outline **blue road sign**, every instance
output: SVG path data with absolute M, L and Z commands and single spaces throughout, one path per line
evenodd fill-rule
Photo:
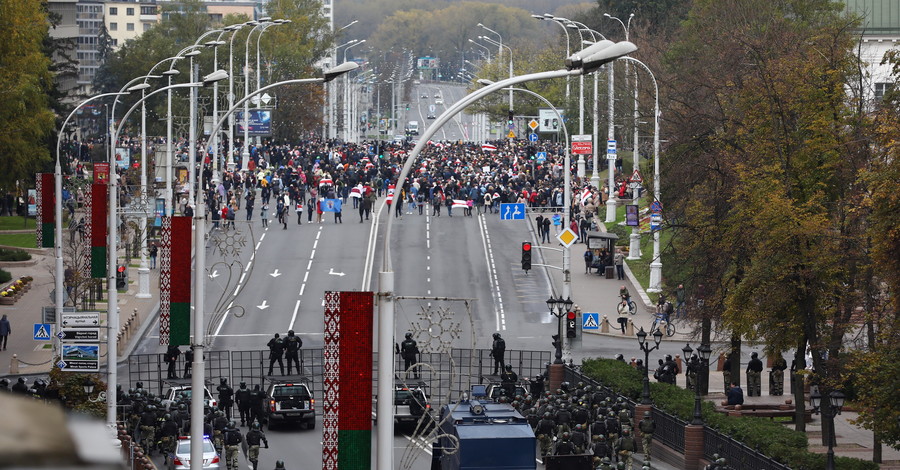
M 536 157 L 537 163 L 542 164 L 546 162 L 547 156 L 547 152 L 543 151 L 536 153 Z
M 582 330 L 599 330 L 600 321 L 599 318 L 599 313 L 582 313 L 583 318 L 582 321 Z
M 35 323 L 34 326 L 34 333 L 33 337 L 35 341 L 49 341 L 51 338 L 51 325 L 48 323 Z
M 528 136 L 528 140 L 531 142 L 536 142 L 540 139 L 538 139 L 538 134 L 536 133 L 530 133 Z
M 525 220 L 525 203 L 502 203 L 500 209 L 501 220 Z

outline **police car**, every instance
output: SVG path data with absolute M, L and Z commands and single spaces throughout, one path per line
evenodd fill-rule
M 267 392 L 267 402 L 268 426 L 270 430 L 275 423 L 299 422 L 304 423 L 307 429 L 314 429 L 316 417 L 315 401 L 306 382 L 302 381 L 291 381 L 287 382 L 274 382 L 269 385 Z
M 433 412 L 424 382 L 412 383 L 407 383 L 397 382 L 394 388 L 394 420 L 397 425 L 402 425 L 406 424 L 413 425 L 416 423 L 426 414 L 433 418 Z M 377 421 L 377 400 L 374 400 L 373 407 L 373 420 Z
M 186 470 L 190 469 L 191 447 L 191 441 L 189 436 L 183 436 L 178 439 L 173 458 L 169 460 L 168 466 L 169 470 Z M 216 451 L 209 437 L 205 435 L 203 437 L 203 470 L 215 470 L 220 469 L 220 456 Z
M 173 385 L 168 388 L 163 396 L 162 405 L 167 410 L 171 410 L 174 405 L 179 398 L 183 398 L 190 401 L 192 393 L 191 392 L 191 385 Z M 217 401 L 213 399 L 212 395 L 208 389 L 204 386 L 205 406 L 212 408 L 217 408 Z

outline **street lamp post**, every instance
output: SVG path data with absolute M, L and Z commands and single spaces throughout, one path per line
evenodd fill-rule
M 486 49 L 485 50 L 487 54 L 487 63 L 490 64 L 491 62 L 491 56 L 490 49 L 482 44 L 470 38 L 468 41 L 469 42 L 484 49 Z M 466 62 L 471 64 L 472 63 L 467 60 L 464 61 Z
M 546 302 L 551 314 L 557 317 L 558 321 L 558 325 L 557 334 L 552 336 L 555 349 L 555 357 L 554 364 L 563 364 L 562 354 L 564 338 L 562 327 L 562 318 L 568 315 L 574 303 L 568 296 L 565 300 L 561 295 L 558 299 L 550 297 Z
M 823 417 L 829 421 L 828 446 L 826 464 L 826 470 L 835 470 L 835 462 L 834 447 L 836 443 L 834 424 L 834 418 L 841 413 L 845 401 L 845 397 L 844 393 L 838 390 L 834 390 L 828 395 L 829 405 L 828 410 L 820 410 L 822 395 L 815 389 L 810 395 L 810 403 L 815 413 L 819 415 L 820 411 Z M 897 422 L 900 423 L 900 417 Z
M 694 387 L 695 397 L 694 414 L 690 425 L 703 425 L 701 401 L 701 368 L 709 366 L 709 360 L 711 352 L 710 346 L 706 344 L 701 344 L 698 348 L 699 357 L 693 356 L 693 350 L 688 343 L 682 350 L 685 361 L 689 363 L 689 367 L 693 368 L 695 372 Z
M 343 104 L 343 124 L 342 128 L 343 132 L 343 138 L 344 142 L 349 142 L 351 130 L 350 107 L 350 87 L 349 74 L 344 74 L 343 79 L 344 83 Z M 347 62 L 347 53 L 350 49 L 366 42 L 365 38 L 364 40 L 357 41 L 345 48 L 343 54 L 343 62 Z
M 228 104 L 229 108 L 233 106 L 234 102 L 234 94 L 233 79 L 234 75 L 233 66 L 233 45 L 234 39 L 237 35 L 237 31 L 246 26 L 255 26 L 259 23 L 256 21 L 249 21 L 241 24 L 234 25 L 234 31 L 229 41 L 229 83 Z M 228 141 L 228 147 L 226 161 L 226 167 L 229 171 L 233 171 L 236 165 L 234 151 L 234 115 L 229 116 L 228 132 L 229 136 Z
M 249 76 L 249 43 L 254 31 L 261 27 L 265 27 L 271 23 L 271 18 L 265 17 L 259 20 L 248 33 L 245 43 L 244 85 L 244 97 L 250 95 Z M 249 100 L 245 100 L 243 114 L 243 145 L 241 157 L 241 171 L 247 171 L 248 167 L 250 154 L 249 149 Z
M 509 77 L 512 78 L 514 73 L 512 52 L 511 48 L 502 44 L 502 42 L 498 42 L 486 36 L 479 36 L 479 38 L 487 42 L 498 46 L 502 52 L 502 48 L 506 47 L 509 52 Z M 511 88 L 509 91 L 509 106 L 508 110 L 511 116 L 514 111 L 514 104 L 513 91 Z M 502 61 L 502 53 L 500 57 Z
M 327 84 L 326 87 L 328 95 L 329 121 L 328 125 L 330 138 L 337 138 L 338 134 L 336 117 L 337 113 L 337 105 L 336 101 L 337 95 L 337 82 L 332 81 Z M 351 46 L 361 41 L 357 39 L 352 39 L 344 43 L 339 45 L 334 48 L 335 58 L 335 64 L 339 48 Z
M 657 328 L 653 335 L 654 346 L 651 347 L 646 341 L 647 335 L 642 326 L 637 334 L 640 349 L 645 353 L 644 367 L 643 372 L 643 383 L 642 400 L 641 404 L 648 405 L 652 404 L 652 401 L 650 397 L 649 380 L 648 369 L 649 371 L 649 353 L 659 348 L 663 335 L 663 333 Z
M 555 17 L 551 14 L 547 13 L 543 15 L 530 15 L 535 19 L 543 21 L 550 21 L 562 27 L 564 33 L 566 38 L 566 55 L 568 58 L 571 54 L 570 47 L 570 39 L 568 29 L 561 23 L 557 21 L 554 21 Z M 567 106 L 570 96 L 570 77 L 566 77 L 566 89 L 565 93 L 566 99 L 566 104 Z
M 605 44 L 597 47 L 591 46 L 567 58 L 565 69 L 533 73 L 504 80 L 474 91 L 449 107 L 425 130 L 418 142 L 407 157 L 397 179 L 400 185 L 405 180 L 417 158 L 433 135 L 445 124 L 469 105 L 491 93 L 513 85 L 530 81 L 559 78 L 591 72 L 608 62 L 637 50 L 633 44 L 625 42 L 616 44 Z M 391 262 L 390 246 L 393 222 L 395 218 L 389 217 L 385 228 L 382 270 L 379 275 L 378 351 L 388 352 L 393 350 L 394 324 L 394 273 Z M 393 386 L 394 364 L 392 353 L 379 354 L 378 367 L 377 413 L 383 416 L 391 416 L 393 405 Z M 393 470 L 393 419 L 383 419 L 378 429 L 376 446 L 379 450 L 376 466 L 377 470 Z

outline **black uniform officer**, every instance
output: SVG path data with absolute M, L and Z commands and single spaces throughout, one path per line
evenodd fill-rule
M 251 423 L 255 421 L 260 422 L 260 416 L 265 398 L 265 393 L 261 391 L 259 385 L 255 385 L 253 390 L 250 395 L 250 415 L 249 419 Z
M 284 351 L 284 344 L 278 333 L 275 333 L 274 337 L 267 344 L 270 352 L 269 357 L 270 362 L 269 365 L 268 375 L 273 375 L 273 367 L 276 361 L 279 365 L 281 374 L 284 375 L 284 364 L 282 359 Z
M 239 387 L 239 388 L 235 393 L 235 399 L 239 412 L 242 427 L 245 423 L 249 424 L 250 418 L 250 402 L 251 392 L 247 387 L 246 382 L 241 381 Z
M 299 337 L 295 335 L 293 330 L 289 330 L 288 335 L 285 340 L 287 355 L 287 363 L 288 375 L 291 375 L 292 367 L 292 362 L 296 367 L 297 373 L 302 374 L 299 361 L 299 351 L 302 346 L 302 341 Z
M 518 380 L 518 376 L 513 370 L 511 365 L 506 365 L 504 370 L 501 374 L 501 383 L 507 397 L 512 398 L 515 394 L 515 385 Z
M 409 369 L 417 364 L 417 356 L 419 352 L 416 341 L 412 339 L 412 333 L 407 332 L 405 336 L 405 340 L 400 344 L 400 354 L 404 361 L 404 368 L 407 372 L 407 377 L 408 379 Z M 414 378 L 419 379 L 419 371 L 418 367 L 413 369 Z
M 167 349 L 165 356 L 165 361 L 168 365 L 167 370 L 167 379 L 176 379 L 178 378 L 175 370 L 178 358 L 180 356 L 181 352 L 177 345 L 170 344 Z
M 492 347 L 490 355 L 494 360 L 494 369 L 493 374 L 498 375 L 500 371 L 505 369 L 505 363 L 504 358 L 506 346 L 504 340 L 499 333 L 494 333 Z
M 231 409 L 234 403 L 233 397 L 234 393 L 233 389 L 227 383 L 227 378 L 220 378 L 220 384 L 217 388 L 218 394 L 218 409 L 224 411 L 227 419 L 231 420 Z
M 269 447 L 268 442 L 263 432 L 261 431 L 258 423 L 253 423 L 250 431 L 246 434 L 245 439 L 249 447 L 247 456 L 253 467 L 253 470 L 257 470 L 259 454 L 260 442 L 264 443 L 266 449 Z

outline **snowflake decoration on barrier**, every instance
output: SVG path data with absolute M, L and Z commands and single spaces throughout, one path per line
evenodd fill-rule
M 418 344 L 420 351 L 427 353 L 435 352 L 440 353 L 449 353 L 454 340 L 460 338 L 462 332 L 459 322 L 454 321 L 454 312 L 444 307 L 433 307 L 429 305 L 423 307 L 417 314 L 418 321 L 411 322 L 411 331 Z
M 212 240 L 215 247 L 218 252 L 224 259 L 240 257 L 242 250 L 247 245 L 247 238 L 242 230 L 226 230 L 222 231 L 216 231 L 212 236 Z

